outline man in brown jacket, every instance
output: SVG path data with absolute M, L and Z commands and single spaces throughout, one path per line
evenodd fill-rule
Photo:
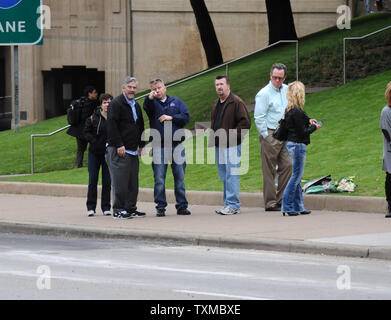
M 248 111 L 244 102 L 230 91 L 230 82 L 228 77 L 224 75 L 222 76 L 217 76 L 215 80 L 215 86 L 219 99 L 216 100 L 211 113 L 211 128 L 214 132 L 210 137 L 210 146 L 215 146 L 215 152 L 217 165 L 220 178 L 222 180 L 224 188 L 223 198 L 225 207 L 215 212 L 224 215 L 230 215 L 240 213 L 240 203 L 239 199 L 240 181 L 239 171 L 241 152 L 241 144 L 244 137 L 250 128 L 251 122 Z

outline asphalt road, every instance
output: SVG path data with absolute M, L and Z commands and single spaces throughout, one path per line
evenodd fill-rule
M 65 300 L 103 299 L 107 300 L 232 300 L 332 299 L 391 299 L 391 261 L 363 259 L 256 251 L 187 246 L 173 243 L 163 243 L 139 241 L 75 239 L 24 235 L 0 234 L 0 299 Z

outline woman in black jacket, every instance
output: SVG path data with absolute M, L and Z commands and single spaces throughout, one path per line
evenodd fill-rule
M 303 110 L 305 99 L 305 88 L 303 83 L 296 81 L 288 85 L 287 95 L 288 105 L 286 110 L 285 119 L 286 125 L 288 130 L 288 134 L 286 147 L 291 159 L 292 165 L 292 175 L 284 192 L 282 200 L 282 209 L 283 215 L 296 216 L 299 214 L 308 214 L 312 212 L 305 209 L 302 194 L 301 181 L 304 169 L 306 154 L 306 147 L 310 142 L 310 134 L 321 127 L 315 119 L 310 119 Z
M 105 160 L 105 156 L 107 137 L 107 127 L 106 123 L 108 106 L 113 98 L 110 94 L 102 94 L 99 99 L 101 106 L 85 122 L 84 135 L 90 145 L 88 155 L 88 161 L 89 181 L 87 199 L 87 204 L 88 216 L 94 216 L 96 212 L 97 198 L 97 188 L 100 166 L 102 169 L 102 187 L 101 208 L 104 215 L 111 215 L 110 208 L 111 210 L 111 180 L 109 170 Z

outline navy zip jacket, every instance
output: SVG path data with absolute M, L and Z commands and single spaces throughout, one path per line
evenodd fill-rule
M 164 123 L 166 122 L 161 123 L 158 119 L 163 115 L 167 115 L 173 117 L 172 124 L 172 134 L 171 141 L 174 146 L 179 143 L 185 140 L 184 134 L 180 136 L 179 142 L 177 138 L 173 142 L 174 134 L 178 129 L 182 129 L 189 121 L 190 116 L 187 108 L 183 101 L 176 97 L 165 96 L 167 97 L 166 102 L 162 102 L 155 98 L 151 101 L 148 96 L 145 98 L 143 107 L 149 117 L 150 127 L 159 131 L 161 139 L 161 146 L 164 147 Z M 153 138 L 151 135 L 150 142 Z

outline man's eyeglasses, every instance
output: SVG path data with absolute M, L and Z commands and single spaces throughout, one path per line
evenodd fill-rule
M 273 76 L 272 75 L 272 79 L 276 81 L 276 80 L 281 81 L 285 80 L 284 79 L 283 77 Z

